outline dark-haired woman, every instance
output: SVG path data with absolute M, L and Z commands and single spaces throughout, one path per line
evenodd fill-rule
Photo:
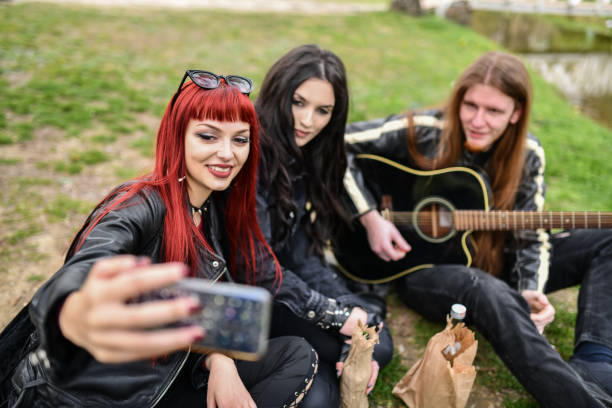
M 263 264 L 265 259 L 273 261 L 273 255 L 257 224 L 255 209 L 255 186 L 259 151 L 258 124 L 254 108 L 248 97 L 253 83 L 248 79 L 236 76 L 225 77 L 202 71 L 188 71 L 164 114 L 158 133 L 155 168 L 148 176 L 133 180 L 113 190 L 93 211 L 71 245 L 64 265 L 33 297 L 29 310 L 35 328 L 29 343 L 37 347 L 23 359 L 9 376 L 3 372 L 3 388 L 8 394 L 8 407 L 85 407 L 270 407 L 297 406 L 311 383 L 317 367 L 317 356 L 307 342 L 295 336 L 270 340 L 267 354 L 258 362 L 236 361 L 218 352 L 204 355 L 188 352 L 191 344 L 206 335 L 202 328 L 193 326 L 170 329 L 152 329 L 184 318 L 200 308 L 198 301 L 188 297 L 134 304 L 130 299 L 170 284 L 186 276 L 264 285 L 275 291 L 282 281 L 280 268 Z M 249 260 L 244 268 L 236 268 L 236 257 Z
M 346 160 L 343 136 L 348 110 L 348 91 L 344 65 L 336 55 L 315 45 L 302 45 L 288 52 L 271 67 L 263 82 L 255 105 L 261 125 L 262 163 L 259 174 L 257 205 L 259 221 L 263 233 L 272 247 L 283 270 L 283 287 L 292 289 L 293 297 L 278 298 L 272 325 L 272 335 L 302 335 L 313 345 L 320 357 L 319 373 L 304 403 L 306 407 L 338 406 L 339 396 L 337 375 L 342 371 L 342 350 L 346 351 L 345 337 L 351 335 L 358 322 L 381 325 L 383 310 L 348 290 L 333 268 L 324 260 L 324 250 L 345 215 L 340 197 L 343 190 L 342 181 L 346 167 Z M 390 361 L 393 352 L 391 336 L 384 326 L 380 334 L 381 343 L 375 347 L 371 378 L 366 392 L 371 392 L 379 370 Z

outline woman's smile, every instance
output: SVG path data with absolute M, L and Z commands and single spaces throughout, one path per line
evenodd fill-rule
M 215 164 L 217 165 L 206 165 L 206 166 L 211 173 L 216 177 L 222 178 L 226 178 L 230 176 L 231 172 L 233 166 L 229 165 L 219 164 Z
M 212 191 L 221 191 L 227 189 L 246 161 L 250 150 L 250 128 L 248 123 L 242 122 L 220 122 L 212 120 L 190 120 L 185 138 L 185 155 L 189 196 L 192 205 L 201 205 L 208 197 Z

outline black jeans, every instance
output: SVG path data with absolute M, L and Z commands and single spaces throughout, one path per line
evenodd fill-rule
M 309 322 L 299 318 L 286 307 L 275 303 L 271 331 L 271 337 L 291 335 L 304 337 L 314 348 L 319 356 L 319 371 L 311 388 L 300 406 L 305 408 L 318 407 L 339 407 L 339 383 L 336 373 L 335 363 L 339 361 L 343 339 L 339 334 L 328 332 Z M 373 359 L 377 361 L 381 369 L 390 362 L 393 354 L 393 342 L 388 329 L 385 325 L 379 334 L 379 343 L 374 348 Z
M 263 408 L 293 407 L 299 395 L 304 394 L 312 381 L 317 365 L 317 356 L 310 344 L 302 338 L 287 336 L 270 340 L 267 353 L 258 361 L 250 361 L 236 360 L 236 367 L 241 380 L 258 407 Z M 206 407 L 207 390 L 205 385 L 201 387 L 194 387 L 193 379 L 197 372 L 203 370 L 200 365 L 201 359 L 194 353 L 158 406 L 159 407 Z
M 575 331 L 575 343 L 577 347 L 582 341 L 588 341 L 604 345 L 612 349 L 612 230 L 578 230 L 555 235 L 552 240 L 553 254 L 549 278 L 544 291 L 548 293 L 571 286 L 581 284 L 578 301 L 578 313 Z
M 499 356 L 524 387 L 532 394 L 542 407 L 598 407 L 603 406 L 587 393 L 580 378 L 540 334 L 530 318 L 528 304 L 519 293 L 504 282 L 480 270 L 459 265 L 438 265 L 432 268 L 417 271 L 397 281 L 398 296 L 410 307 L 430 320 L 442 321 L 453 303 L 461 303 L 467 306 L 466 324 L 474 326 L 491 344 Z M 576 342 L 591 341 L 612 347 L 612 230 L 578 230 L 552 237 L 553 255 L 545 291 L 550 292 L 581 283 L 578 305 L 578 318 L 576 326 Z

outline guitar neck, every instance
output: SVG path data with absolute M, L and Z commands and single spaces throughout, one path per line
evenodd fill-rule
M 453 224 L 456 230 L 532 230 L 542 228 L 549 229 L 553 228 L 570 229 L 591 229 L 612 228 L 612 212 L 554 212 L 532 211 L 493 211 L 471 210 L 458 210 L 453 212 Z
M 443 228 L 452 228 L 459 231 L 475 230 L 480 231 L 488 230 L 497 231 L 548 229 L 558 228 L 563 229 L 595 229 L 612 228 L 612 212 L 588 211 L 570 212 L 514 211 L 456 210 L 445 212 L 432 211 L 410 212 L 383 212 L 384 217 L 395 223 L 406 225 L 414 225 L 416 221 L 421 227 L 434 229 Z

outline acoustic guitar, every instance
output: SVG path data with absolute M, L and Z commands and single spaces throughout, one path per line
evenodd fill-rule
M 394 223 L 412 248 L 402 260 L 386 262 L 380 258 L 370 249 L 365 228 L 357 221 L 351 226 L 346 226 L 332 244 L 332 253 L 327 253 L 329 262 L 336 264 L 343 273 L 353 280 L 369 283 L 384 283 L 398 278 L 414 271 L 443 263 L 457 263 L 471 266 L 473 248 L 469 238 L 473 231 L 501 231 L 547 229 L 612 228 L 612 212 L 495 211 L 490 209 L 490 186 L 481 171 L 467 167 L 453 167 L 430 171 L 417 170 L 376 155 L 362 154 L 355 157 L 369 182 L 368 187 L 379 201 L 383 217 Z M 377 180 L 386 180 L 382 184 Z

